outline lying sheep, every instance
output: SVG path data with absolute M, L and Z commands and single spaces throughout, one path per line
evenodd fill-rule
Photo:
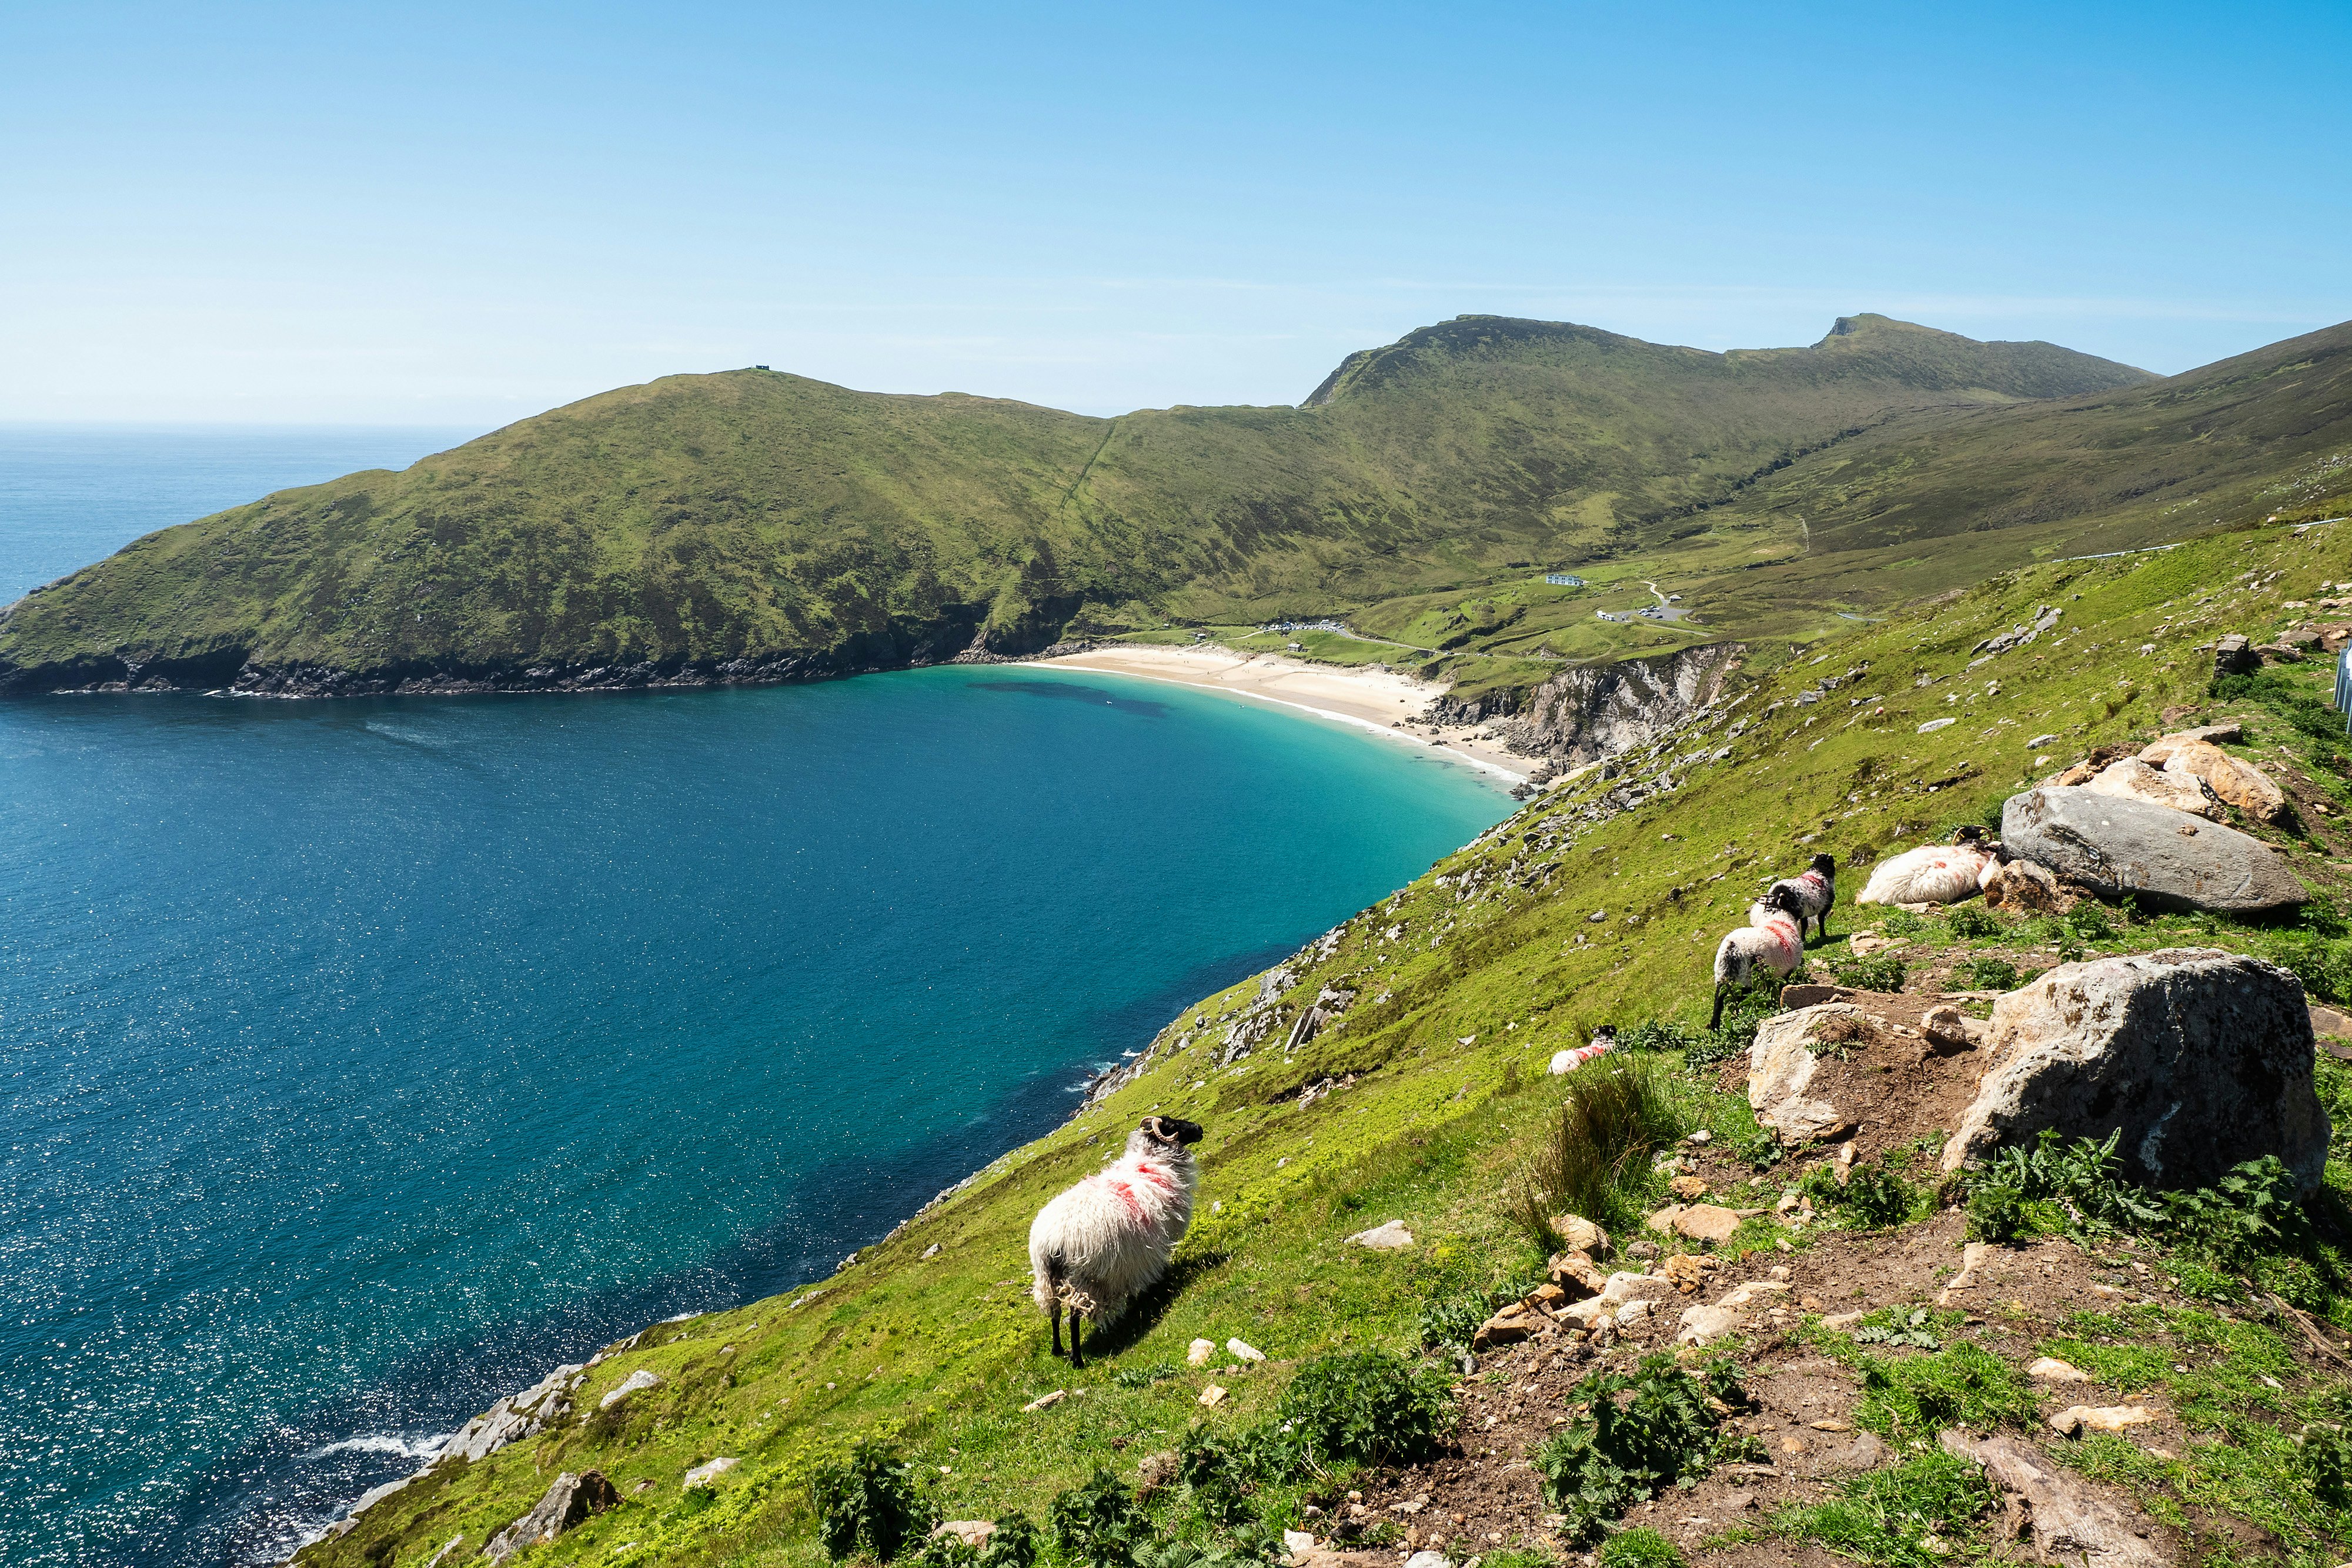
M 1549 1071 L 1552 1076 L 1564 1074 L 1585 1062 L 1612 1051 L 1617 1046 L 1616 1033 L 1613 1025 L 1604 1024 L 1597 1030 L 1590 1044 L 1583 1047 L 1565 1049 L 1555 1053 L 1549 1061 Z
M 1719 945 L 1714 960 L 1715 996 L 1709 1029 L 1718 1028 L 1727 995 L 1748 988 L 1765 970 L 1784 977 L 1794 971 L 1802 959 L 1802 929 L 1800 920 L 1798 897 L 1790 883 L 1775 883 L 1748 912 L 1749 925 L 1727 933 Z
M 1826 918 L 1835 901 L 1834 874 L 1834 857 L 1827 852 L 1813 855 L 1808 870 L 1793 878 L 1780 879 L 1772 883 L 1773 888 L 1790 888 L 1797 897 L 1801 937 L 1809 920 L 1816 923 L 1820 936 L 1826 940 Z
M 1028 1241 L 1034 1273 L 1033 1297 L 1052 1323 L 1054 1354 L 1060 1355 L 1060 1313 L 1066 1305 L 1071 1313 L 1070 1357 L 1074 1370 L 1083 1366 L 1081 1317 L 1091 1316 L 1099 1326 L 1114 1318 L 1165 1274 L 1172 1249 L 1188 1230 L 1198 1172 L 1188 1145 L 1198 1143 L 1204 1130 L 1196 1123 L 1157 1115 L 1146 1117 L 1129 1137 L 1121 1158 L 1050 1199 L 1034 1220 Z
M 1998 846 L 1987 842 L 1985 830 L 1972 825 L 1959 828 L 1949 845 L 1923 846 L 1889 858 L 1876 867 L 1856 902 L 1862 904 L 1958 903 L 1976 894 L 1997 870 L 2001 858 Z

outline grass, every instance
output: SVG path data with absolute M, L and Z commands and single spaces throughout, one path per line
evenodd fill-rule
M 1154 1038 L 1139 1077 L 1055 1133 L 990 1163 L 969 1186 L 859 1252 L 855 1265 L 781 1296 L 655 1329 L 597 1365 L 575 1400 L 583 1408 L 640 1365 L 665 1376 L 607 1427 L 571 1424 L 467 1466 L 442 1466 L 306 1553 L 306 1563 L 414 1568 L 457 1533 L 478 1542 L 527 1510 L 560 1469 L 602 1469 L 628 1500 L 541 1552 L 545 1563 L 817 1563 L 812 1477 L 868 1438 L 896 1446 L 941 1518 L 1046 1517 L 1054 1499 L 1108 1464 L 1132 1491 L 1144 1458 L 1178 1450 L 1195 1421 L 1226 1442 L 1275 1418 L 1299 1366 L 1330 1354 L 1419 1352 L 1425 1312 L 1535 1278 L 1545 1256 L 1509 1213 L 1511 1194 L 1555 1133 L 1583 1070 L 1553 1080 L 1543 1063 L 1602 1023 L 1645 1019 L 1656 1093 L 1674 1111 L 1639 1138 L 1705 1126 L 1717 1145 L 1772 1160 L 1741 1094 L 1714 1092 L 1705 1021 L 1713 942 L 1768 875 L 1789 874 L 1818 848 L 1857 868 L 1990 809 L 2033 773 L 2022 738 L 2058 730 L 2064 756 L 2153 737 L 2168 706 L 2217 717 L 2196 643 L 2233 626 L 2265 633 L 2324 580 L 2352 580 L 2352 528 L 2222 536 L 2158 556 L 2034 567 L 1853 631 L 1830 650 L 1758 673 L 1707 737 L 1752 715 L 1729 762 L 1679 769 L 1680 787 L 1633 810 L 1604 812 L 1607 793 L 1680 754 L 1685 738 L 1549 794 L 1287 962 L 1286 1006 L 1335 984 L 1361 997 L 1342 1020 L 1286 1057 L 1276 1046 L 1222 1068 L 1191 1020 L 1228 1019 L 1257 994 L 1255 977 L 1188 1007 Z M 1043 1322 L 1026 1298 L 1024 1235 L 1038 1203 L 1099 1161 L 1099 1140 L 1157 1108 L 1208 1125 L 1202 1209 L 1168 1287 L 1097 1343 L 1101 1363 L 1076 1378 L 1046 1354 Z M 2199 1413 L 2269 1428 L 2225 1448 L 2182 1454 L 2185 1518 L 2208 1511 L 2350 1547 L 2332 1514 L 2292 1490 L 2296 1437 L 2339 1396 L 2277 1372 L 2285 1397 L 2249 1375 L 2200 1396 Z M 1832 927 L 1905 934 L 1919 964 L 1980 951 L 2040 965 L 2061 938 L 2095 954 L 2198 943 L 2274 955 L 2341 940 L 2325 922 L 2260 925 L 2108 908 L 2048 925 L 2002 915 L 1976 937 L 1891 913 L 1839 911 Z M 1933 1418 L 2030 1423 L 2039 1410 L 2006 1361 L 1939 1326 L 1939 1351 L 1822 1336 L 1824 1348 L 1882 1375 L 1863 1405 L 1884 1436 L 1932 1441 Z M 2179 1335 L 2221 1334 L 2216 1362 L 2245 1372 L 2292 1323 L 2247 1325 L 2250 1279 L 2329 1322 L 2352 1323 L 2332 1270 L 2291 1253 L 2263 1253 L 2241 1270 L 2139 1244 L 2185 1293 L 2228 1296 L 2241 1324 L 2116 1313 L 2069 1339 L 2140 1341 L 2179 1365 Z M 2272 839 L 2333 911 L 2345 896 L 2347 840 L 2317 817 Z M 1969 670 L 1972 644 L 2043 602 L 2063 603 L 2073 635 Z M 1345 1483 L 1349 1460 L 1244 1493 L 1253 1521 L 1269 1529 Z M 2300 730 L 2257 700 L 2240 754 L 2265 762 L 2299 757 Z M 1147 1507 L 1204 1552 L 1226 1542 L 1178 1484 Z M 1271 1358 L 1251 1369 L 1189 1366 L 1188 1343 L 1241 1336 Z M 1861 665 L 1852 709 L 1787 702 L 1822 674 Z M 742 1459 L 701 1501 L 681 1493 L 683 1471 L 719 1454 Z M 1394 1218 L 1416 1238 L 1410 1249 L 1374 1254 L 1343 1239 Z M 2120 649 L 2138 694 L 2111 716 L 2084 698 L 2112 689 Z M 1645 1204 L 1664 1182 L 1640 1159 L 1618 1191 Z M 1297 1086 L 1353 1071 L 1356 1086 L 1297 1105 Z M 2347 1074 L 2323 1061 L 2322 1095 L 2352 1105 Z M 1919 736 L 1924 717 L 1958 709 L 1968 722 Z M 2285 671 L 2295 689 L 2324 688 L 2324 669 Z M 2342 1141 L 2328 1191 L 2352 1187 Z M 1211 1381 L 1230 1392 L 1213 1410 L 1197 1402 Z M 1034 1413 L 1022 1406 L 1059 1388 L 1070 1396 Z
M 1986 1533 L 1982 1523 L 1998 1500 L 1978 1466 L 1938 1450 L 1844 1481 L 1835 1499 L 1818 1505 L 1784 1507 L 1771 1520 L 1768 1533 L 1786 1541 L 1812 1542 L 1830 1552 L 1877 1568 L 1941 1568 L 1956 1556 L 1974 1556 Z

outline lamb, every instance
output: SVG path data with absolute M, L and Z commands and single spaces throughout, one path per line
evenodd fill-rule
M 1827 852 L 1813 855 L 1807 871 L 1793 878 L 1780 879 L 1771 885 L 1776 888 L 1785 887 L 1793 891 L 1797 898 L 1801 937 L 1809 920 L 1816 923 L 1819 936 L 1826 939 L 1826 917 L 1835 902 L 1834 857 Z
M 1803 941 L 1798 896 L 1791 883 L 1772 885 L 1748 913 L 1749 925 L 1727 933 L 1718 946 L 1714 961 L 1715 996 L 1709 1029 L 1718 1028 L 1727 995 L 1750 986 L 1765 969 L 1784 977 L 1795 970 L 1802 957 Z
M 1061 1355 L 1060 1314 L 1066 1305 L 1071 1312 L 1070 1359 L 1074 1370 L 1083 1367 L 1081 1317 L 1091 1316 L 1099 1327 L 1117 1316 L 1165 1274 L 1172 1249 L 1189 1228 L 1198 1170 L 1188 1146 L 1201 1140 L 1204 1129 L 1190 1121 L 1155 1115 L 1146 1117 L 1129 1136 L 1121 1158 L 1050 1199 L 1034 1220 L 1028 1242 L 1034 1274 L 1033 1298 L 1052 1323 L 1054 1354 Z
M 1957 903 L 1977 894 L 2000 860 L 1999 847 L 1987 841 L 1984 829 L 1970 824 L 1957 831 L 1950 844 L 1924 846 L 1889 858 L 1876 867 L 1856 902 L 1860 904 Z

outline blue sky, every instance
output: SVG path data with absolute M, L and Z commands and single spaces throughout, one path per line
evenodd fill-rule
M 2168 372 L 2352 317 L 2352 146 L 2315 73 L 2352 54 L 2352 6 L 1227 6 L 228 5 L 18 5 L 0 10 L 0 420 L 496 423 L 620 383 L 758 361 L 877 391 L 986 392 L 1099 413 L 1179 402 L 1293 402 L 1346 352 L 1465 311 L 1549 317 L 1710 349 L 1814 341 L 1836 315 L 1874 308 L 1981 337 L 2044 338 Z

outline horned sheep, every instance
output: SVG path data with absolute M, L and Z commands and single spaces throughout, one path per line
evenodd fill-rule
M 1082 1319 L 1092 1318 L 1098 1329 L 1116 1317 L 1164 1276 L 1173 1249 L 1189 1228 L 1198 1172 L 1190 1146 L 1202 1139 L 1203 1129 L 1191 1121 L 1155 1115 L 1146 1117 L 1129 1136 L 1120 1159 L 1073 1185 L 1044 1206 L 1033 1222 L 1028 1241 L 1034 1274 L 1033 1298 L 1052 1323 L 1054 1354 L 1061 1355 L 1060 1322 L 1065 1306 L 1071 1315 L 1070 1358 L 1074 1369 L 1083 1367 Z

